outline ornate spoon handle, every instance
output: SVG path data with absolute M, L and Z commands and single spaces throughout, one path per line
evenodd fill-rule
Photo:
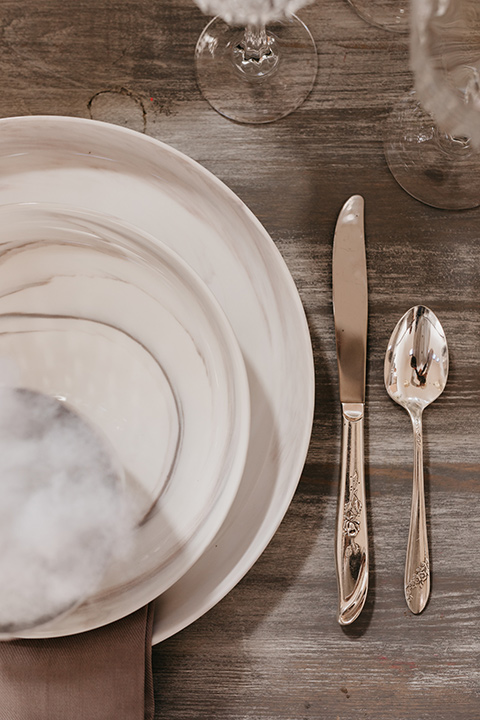
M 408 607 L 413 613 L 418 614 L 425 608 L 430 592 L 430 569 L 425 507 L 423 461 L 422 417 L 420 412 L 416 414 L 411 413 L 414 436 L 414 452 L 413 485 L 410 526 L 407 549 L 404 584 L 405 596 Z
M 343 422 L 341 472 L 337 513 L 336 538 L 336 560 L 339 600 L 338 622 L 342 625 L 348 625 L 358 617 L 364 605 L 368 589 L 368 538 L 364 473 L 363 404 L 342 403 Z

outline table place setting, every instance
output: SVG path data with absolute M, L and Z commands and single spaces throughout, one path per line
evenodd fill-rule
M 420 706 L 423 720 L 472 720 L 478 707 L 477 637 L 480 578 L 471 552 L 478 529 L 479 331 L 478 271 L 480 256 L 476 169 L 480 15 L 473 0 L 370 0 L 168 0 L 102 5 L 27 1 L 27 10 L 5 2 L 0 49 L 6 89 L 0 101 L 0 577 L 0 720 L 202 720 L 329 720 L 411 718 Z M 109 96 L 99 120 L 91 98 Z
M 107 438 L 124 472 L 129 507 L 139 507 L 141 516 L 125 557 L 111 564 L 97 590 L 70 612 L 14 634 L 19 637 L 39 640 L 87 633 L 134 613 L 151 603 L 150 636 L 155 644 L 193 621 L 224 595 L 251 566 L 271 538 L 293 495 L 308 446 L 313 408 L 313 357 L 303 309 L 292 279 L 272 241 L 247 208 L 220 182 L 186 157 L 138 133 L 88 120 L 57 117 L 22 117 L 0 120 L 5 205 L 0 206 L 4 279 L 0 310 L 2 358 L 13 367 L 3 381 L 58 398 L 84 415 Z M 275 461 L 276 453 L 286 455 L 280 469 Z M 146 229 L 161 230 L 161 241 Z M 211 555 L 215 556 L 219 570 L 211 569 Z M 60 502 L 52 491 L 52 505 Z

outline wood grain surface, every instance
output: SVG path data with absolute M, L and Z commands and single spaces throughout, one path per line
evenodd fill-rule
M 432 209 L 411 198 L 397 185 L 386 165 L 382 143 L 385 121 L 393 104 L 411 85 L 406 37 L 367 25 L 345 0 L 318 0 L 299 13 L 316 40 L 320 64 L 314 89 L 305 103 L 287 118 L 265 126 L 243 126 L 226 120 L 211 109 L 196 87 L 193 57 L 196 40 L 208 19 L 188 0 L 0 0 L 0 115 L 53 114 L 93 117 L 133 128 L 166 142 L 197 160 L 232 188 L 260 219 L 278 246 L 296 282 L 308 318 L 316 364 L 316 410 L 310 450 L 296 496 L 278 532 L 261 558 L 233 591 L 199 621 L 154 648 L 156 718 L 244 720 L 472 720 L 480 717 L 480 564 L 477 559 L 480 537 L 480 210 L 453 212 Z M 337 596 L 333 549 L 340 442 L 340 422 L 331 299 L 331 249 L 336 216 L 344 201 L 354 192 L 365 196 L 370 318 L 368 343 L 366 453 L 373 580 L 364 613 L 354 626 L 342 630 L 336 621 Z M 407 611 L 402 589 L 411 489 L 412 441 L 409 416 L 389 399 L 383 387 L 383 362 L 388 338 L 399 317 L 417 302 L 430 306 L 441 319 L 449 341 L 451 365 L 447 389 L 424 415 L 427 499 L 433 582 L 431 600 L 424 613 L 416 618 Z

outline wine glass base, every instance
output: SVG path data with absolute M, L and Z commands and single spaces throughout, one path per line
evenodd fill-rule
M 477 180 L 480 175 L 480 153 L 473 150 L 467 138 L 454 138 L 440 131 L 436 125 L 434 119 L 422 109 L 413 91 L 405 96 L 394 108 L 386 122 L 384 148 L 387 164 L 394 178 L 405 191 L 423 203 L 440 209 L 457 210 L 474 208 L 480 205 L 480 187 Z
M 408 0 L 348 0 L 350 4 L 361 18 L 371 24 L 389 31 L 399 33 L 408 33 L 409 29 L 409 21 Z
M 265 57 L 241 62 L 239 56 L 244 32 L 242 28 L 229 26 L 218 16 L 206 26 L 197 43 L 195 57 L 198 85 L 204 97 L 217 112 L 232 120 L 242 123 L 266 123 L 274 121 L 289 114 L 301 105 L 311 91 L 316 77 L 318 61 L 315 43 L 308 29 L 300 19 L 293 15 L 291 17 L 267 26 L 267 34 L 271 48 Z

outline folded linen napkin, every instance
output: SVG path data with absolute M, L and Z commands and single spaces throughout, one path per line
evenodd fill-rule
M 154 712 L 152 665 L 152 647 L 153 603 L 132 614 L 109 625 L 83 633 L 66 637 L 32 640 L 19 639 L 0 643 L 0 720 L 153 720 Z

